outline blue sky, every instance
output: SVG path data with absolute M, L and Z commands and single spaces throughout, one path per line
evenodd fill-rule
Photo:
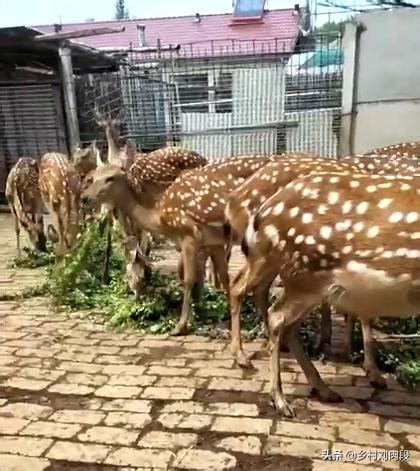
M 10 1 L 0 0 L 0 4 L 4 5 L 1 9 L 0 26 L 6 26 L 48 24 L 59 22 L 82 22 L 88 19 L 105 20 L 114 18 L 115 0 L 14 0 Z M 232 0 L 126 0 L 126 5 L 130 12 L 131 17 L 141 18 L 163 16 L 175 16 L 198 13 L 202 14 L 232 12 Z M 291 7 L 300 0 L 267 0 L 268 9 Z

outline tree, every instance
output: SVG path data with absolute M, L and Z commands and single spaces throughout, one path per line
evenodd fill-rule
M 129 12 L 127 8 L 125 6 L 125 0 L 116 0 L 115 7 L 115 19 L 120 20 L 129 18 Z

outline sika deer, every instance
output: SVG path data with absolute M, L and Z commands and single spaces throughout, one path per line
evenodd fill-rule
M 191 315 L 191 300 L 192 290 L 197 280 L 197 261 L 201 251 L 208 251 L 212 257 L 225 290 L 229 290 L 228 272 L 225 256 L 225 241 L 223 231 L 223 213 L 227 195 L 251 174 L 267 163 L 268 158 L 249 157 L 232 159 L 218 164 L 210 164 L 206 167 L 185 171 L 157 200 L 145 192 L 140 196 L 133 188 L 124 172 L 116 166 L 109 165 L 97 170 L 93 174 L 93 183 L 82 195 L 83 204 L 96 204 L 109 203 L 117 208 L 119 217 L 130 220 L 134 227 L 134 232 L 145 230 L 158 234 L 163 234 L 174 239 L 181 249 L 183 264 L 184 294 L 181 317 L 172 334 L 178 335 L 186 332 Z
M 414 166 L 404 158 L 390 162 L 386 156 L 364 157 L 346 157 L 339 161 L 306 156 L 301 154 L 292 154 L 288 159 L 284 158 L 270 163 L 258 172 L 229 196 L 225 212 L 227 228 L 230 232 L 230 243 L 239 243 L 243 240 L 246 227 L 251 216 L 265 200 L 293 179 L 302 175 L 315 173 L 321 170 L 328 170 L 332 171 L 350 169 L 363 173 L 375 171 L 392 173 L 411 172 L 419 165 Z M 241 301 L 249 289 L 245 284 L 246 267 L 244 267 L 236 277 L 231 288 L 232 350 L 234 354 L 242 349 L 240 335 L 240 319 L 239 315 Z M 268 273 L 264 283 L 259 285 L 254 294 L 256 303 L 259 307 L 263 319 L 265 320 L 268 300 L 268 292 L 271 284 L 277 273 L 275 267 L 270 276 Z M 331 316 L 326 304 L 322 310 L 320 348 L 326 350 L 330 343 L 331 331 Z M 369 365 L 371 382 L 378 387 L 385 387 L 386 383 L 379 373 L 379 369 L 372 367 L 372 363 L 369 359 L 365 362 Z M 347 350 L 351 350 L 351 343 L 354 321 L 347 315 Z M 363 338 L 371 338 L 370 327 L 367 321 L 362 319 Z M 372 358 L 374 353 L 364 352 L 368 358 Z M 241 357 L 247 356 L 242 352 Z M 369 346 L 369 341 L 364 343 Z
M 46 239 L 44 231 L 43 212 L 43 204 L 38 184 L 38 180 L 39 174 L 37 161 L 31 158 L 27 158 L 23 157 L 18 160 L 14 167 L 10 170 L 6 184 L 6 197 L 15 219 L 15 227 L 17 251 L 20 256 L 20 225 L 27 231 L 31 242 L 37 250 L 46 251 Z
M 64 154 L 56 153 L 47 153 L 41 159 L 39 165 L 39 184 L 42 198 L 50 213 L 54 217 L 58 236 L 58 249 L 57 254 L 61 256 L 69 249 L 73 246 L 78 231 L 81 183 L 79 175 L 77 171 Z
M 248 225 L 245 244 L 247 249 L 247 286 L 258 286 L 267 274 L 267 265 L 276 266 L 284 284 L 285 294 L 282 302 L 272 306 L 269 312 L 270 329 L 275 337 L 275 346 L 271 355 L 272 395 L 276 408 L 291 417 L 293 413 L 282 392 L 279 365 L 279 345 L 283 337 L 288 339 L 290 348 L 296 356 L 310 384 L 324 400 L 338 401 L 342 398 L 325 384 L 304 351 L 298 336 L 298 328 L 305 315 L 327 298 L 330 304 L 363 319 L 371 320 L 377 316 L 402 317 L 420 313 L 420 176 L 365 175 L 347 171 L 338 173 L 325 172 L 298 178 L 276 193 L 260 207 Z
M 245 236 L 245 232 L 252 214 L 270 197 L 278 190 L 296 178 L 308 174 L 315 174 L 321 171 L 334 171 L 352 169 L 351 161 L 344 163 L 331 159 L 325 159 L 302 153 L 286 154 L 267 164 L 229 195 L 225 211 L 225 230 L 229 237 L 229 244 L 240 244 Z M 246 275 L 246 267 L 244 267 L 235 278 L 231 287 L 231 298 L 230 303 L 232 323 L 231 342 L 232 353 L 241 358 L 248 358 L 248 362 L 243 366 L 251 366 L 249 359 L 242 349 L 240 321 L 240 308 L 242 300 L 249 290 L 244 282 Z M 260 284 L 254 288 L 254 297 L 267 331 L 267 314 L 269 289 L 278 273 L 276 267 L 272 265 L 272 270 Z M 326 316 L 331 316 L 328 310 L 322 310 L 322 322 L 323 328 L 320 341 L 323 346 L 330 341 L 324 331 L 329 325 L 326 321 Z

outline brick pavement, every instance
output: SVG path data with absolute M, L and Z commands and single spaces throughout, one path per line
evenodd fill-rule
M 81 313 L 69 315 L 50 312 L 47 299 L 33 298 L 22 302 L 0 301 L 0 471 L 101 471 L 155 469 L 217 470 L 222 469 L 238 470 L 343 471 L 402 469 L 420 469 L 420 395 L 403 389 L 390 379 L 388 391 L 372 391 L 360 368 L 350 365 L 329 363 L 316 365 L 324 378 L 345 397 L 345 403 L 333 405 L 322 403 L 312 397 L 303 375 L 295 361 L 286 355 L 283 364 L 284 389 L 291 397 L 298 416 L 293 420 L 282 420 L 277 417 L 269 401 L 268 361 L 259 341 L 245 346 L 258 352 L 254 371 L 244 371 L 235 367 L 226 343 L 192 335 L 175 339 L 129 332 L 115 333 Z M 13 255 L 14 241 L 9 219 L 0 214 L 0 239 L 1 293 L 39 282 L 43 273 L 5 269 L 5 260 Z M 378 461 L 367 459 L 353 463 L 322 461 L 322 450 L 361 451 L 376 450 Z M 410 462 L 389 461 L 389 450 L 410 449 Z

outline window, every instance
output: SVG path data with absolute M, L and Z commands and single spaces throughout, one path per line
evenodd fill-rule
M 185 74 L 177 76 L 178 89 L 181 108 L 182 113 L 207 113 L 209 105 L 208 104 L 209 97 L 208 96 L 208 73 L 202 74 Z
M 233 16 L 236 17 L 248 18 L 252 17 L 256 17 L 260 18 L 262 16 L 264 8 L 265 0 L 236 0 L 234 10 Z
M 216 100 L 215 109 L 216 113 L 228 113 L 232 112 L 232 73 L 228 72 L 220 72 L 219 76 L 218 76 L 215 88 L 215 102 Z

